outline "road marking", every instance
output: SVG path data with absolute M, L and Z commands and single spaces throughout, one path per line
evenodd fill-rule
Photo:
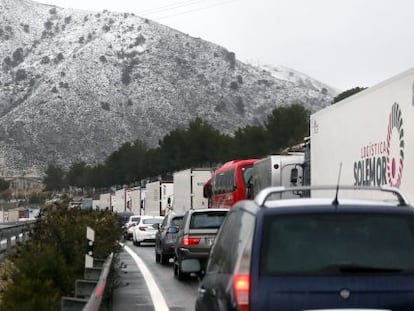
M 143 276 L 150 293 L 151 297 L 154 307 L 155 311 L 170 311 L 165 300 L 151 273 L 149 269 L 137 254 L 130 248 L 127 245 L 120 243 L 124 248 L 131 256 L 134 260 L 141 272 Z

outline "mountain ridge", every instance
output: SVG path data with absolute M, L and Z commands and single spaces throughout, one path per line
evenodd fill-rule
M 200 117 L 225 134 L 231 134 L 240 127 L 255 124 L 261 124 L 274 108 L 293 103 L 300 103 L 313 112 L 330 104 L 338 91 L 319 82 L 319 87 L 273 77 L 271 71 L 240 62 L 233 53 L 222 47 L 130 13 L 95 12 L 61 8 L 25 0 L 0 0 L 0 36 L 0 175 L 7 175 L 37 166 L 41 171 L 50 161 L 66 167 L 74 162 L 83 161 L 89 164 L 95 164 L 102 161 L 125 142 L 139 139 L 150 147 L 156 146 L 159 140 L 170 131 L 177 128 L 185 128 L 192 119 Z

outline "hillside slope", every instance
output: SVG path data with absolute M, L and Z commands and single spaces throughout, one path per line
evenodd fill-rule
M 54 161 L 66 167 L 77 160 L 96 164 L 104 159 L 124 142 L 139 139 L 152 147 L 171 129 L 186 127 L 189 121 L 199 116 L 224 133 L 230 134 L 238 128 L 251 124 L 261 124 L 275 107 L 299 102 L 313 112 L 330 104 L 337 91 L 321 83 L 301 83 L 293 79 L 277 79 L 271 71 L 238 61 L 235 54 L 218 45 L 193 37 L 157 23 L 128 13 L 92 12 L 60 8 L 41 4 L 27 0 L 0 0 L 0 175 L 7 175 L 33 166 L 43 168 L 49 162 Z M 298 73 L 285 69 L 290 77 Z

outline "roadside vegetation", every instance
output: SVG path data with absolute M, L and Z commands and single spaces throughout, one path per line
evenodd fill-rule
M 108 157 L 104 163 L 94 166 L 88 165 L 83 162 L 74 163 L 67 171 L 53 163 L 48 166 L 44 183 L 49 191 L 58 191 L 64 189 L 70 185 L 84 189 L 109 187 L 115 185 L 130 185 L 138 182 L 143 179 L 158 177 L 169 179 L 174 171 L 192 167 L 213 167 L 230 160 L 260 157 L 279 152 L 288 146 L 303 142 L 303 138 L 309 135 L 309 120 L 310 112 L 298 103 L 293 105 L 276 108 L 268 117 L 264 124 L 239 128 L 232 136 L 221 133 L 211 125 L 199 118 L 195 118 L 185 129 L 177 129 L 172 131 L 159 141 L 159 146 L 155 148 L 149 148 L 139 140 L 132 143 L 126 143 Z
M 30 240 L 24 244 L 18 246 L 14 254 L 0 266 L 0 290 L 0 310 L 25 311 L 29 310 L 50 311 L 60 310 L 61 296 L 74 296 L 75 279 L 84 279 L 84 263 L 87 244 L 86 235 L 87 225 L 95 230 L 94 258 L 100 258 L 105 259 L 112 252 L 116 253 L 119 247 L 117 241 L 121 236 L 121 228 L 117 216 L 108 211 L 96 211 L 76 209 L 69 209 L 64 205 L 56 203 L 43 210 L 35 229 L 31 235 Z
M 166 180 L 171 178 L 173 172 L 192 167 L 213 167 L 234 159 L 260 158 L 270 154 L 281 153 L 286 147 L 302 143 L 305 137 L 309 136 L 309 126 L 310 112 L 299 103 L 275 108 L 262 125 L 252 125 L 240 128 L 232 135 L 226 135 L 221 133 L 212 126 L 198 117 L 191 121 L 186 129 L 177 129 L 172 131 L 159 141 L 159 146 L 155 148 L 149 148 L 139 140 L 131 143 L 126 143 L 108 157 L 104 163 L 94 166 L 88 165 L 83 162 L 74 163 L 67 171 L 55 164 L 50 164 L 46 171 L 46 176 L 44 180 L 47 190 L 54 191 L 59 191 L 68 187 L 69 185 L 84 189 L 93 189 L 105 188 L 115 185 L 137 185 L 141 180 L 159 178 Z M 332 102 L 332 105 L 367 88 L 364 87 L 355 87 L 337 95 Z

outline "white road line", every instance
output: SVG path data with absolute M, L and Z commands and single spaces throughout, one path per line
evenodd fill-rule
M 165 300 L 151 273 L 148 268 L 138 255 L 125 244 L 121 244 L 124 248 L 131 256 L 134 260 L 141 272 L 143 276 L 150 293 L 151 297 L 154 307 L 155 311 L 170 311 Z

